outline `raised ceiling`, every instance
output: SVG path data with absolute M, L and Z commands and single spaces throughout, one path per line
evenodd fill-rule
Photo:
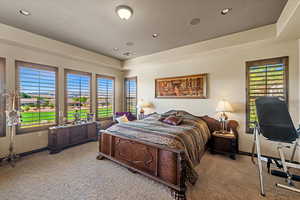
M 218 37 L 225 35 L 250 29 L 269 24 L 275 23 L 279 17 L 287 1 L 288 0 L 74 0 L 0 0 L 0 22 L 9 25 L 83 48 L 89 50 L 123 60 L 150 54 L 185 45 Z M 127 21 L 123 21 L 116 15 L 115 10 L 116 6 L 124 4 L 130 6 L 134 11 L 132 18 Z M 226 15 L 219 14 L 223 8 L 232 8 L 231 12 Z M 24 16 L 18 13 L 22 9 L 29 11 L 31 16 Z M 200 18 L 200 23 L 193 26 L 190 23 L 193 18 Z M 159 33 L 159 38 L 153 39 L 152 33 Z M 122 55 L 127 52 L 132 52 L 135 54 L 128 56 Z M 113 49 L 118 47 L 118 52 Z

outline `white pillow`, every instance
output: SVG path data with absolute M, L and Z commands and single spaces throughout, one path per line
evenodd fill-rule
M 128 117 L 127 119 L 126 115 L 123 115 L 123 116 L 116 118 L 116 121 L 119 123 L 124 123 L 129 122 Z

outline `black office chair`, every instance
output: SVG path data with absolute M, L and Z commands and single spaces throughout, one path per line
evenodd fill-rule
M 254 155 L 255 146 L 256 146 L 258 163 L 259 175 L 261 190 L 261 195 L 265 195 L 263 182 L 262 169 L 262 161 L 268 162 L 268 169 L 270 166 L 270 164 L 275 164 L 279 168 L 284 170 L 282 171 L 273 171 L 272 175 L 280 175 L 287 178 L 288 185 L 276 184 L 276 186 L 286 189 L 294 191 L 300 193 L 300 190 L 294 187 L 293 183 L 293 179 L 296 180 L 300 177 L 289 173 L 289 168 L 296 168 L 300 169 L 300 165 L 293 162 L 297 147 L 299 146 L 298 140 L 299 138 L 299 132 L 295 129 L 286 104 L 283 100 L 282 102 L 278 97 L 261 97 L 256 99 L 255 103 L 256 105 L 257 118 L 258 118 L 256 125 L 254 129 L 254 147 L 252 151 L 252 155 Z M 262 135 L 269 140 L 274 142 L 278 142 L 277 150 L 278 150 L 280 156 L 280 160 L 278 160 L 262 156 L 261 157 L 260 144 L 259 136 Z M 283 148 L 290 148 L 293 144 L 294 146 L 290 161 L 286 161 L 284 155 Z

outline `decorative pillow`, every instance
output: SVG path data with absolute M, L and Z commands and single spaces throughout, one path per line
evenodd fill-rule
M 127 119 L 130 121 L 136 120 L 136 117 L 130 112 L 116 112 L 115 114 L 116 118 L 121 116 L 126 115 Z
M 180 125 L 181 121 L 182 123 L 182 118 L 174 116 L 170 116 L 166 118 L 161 122 L 163 122 L 167 124 L 174 125 L 175 126 Z
M 124 123 L 129 122 L 128 117 L 127 119 L 126 115 L 123 115 L 123 116 L 116 118 L 116 121 L 119 123 Z
M 157 120 L 163 122 L 166 118 L 165 117 L 161 117 Z
M 211 133 L 215 131 L 217 131 L 221 130 L 221 125 L 219 121 L 206 115 L 199 118 L 203 119 L 202 120 L 206 122 Z
M 157 120 L 163 122 L 166 118 L 171 116 L 176 117 L 176 115 L 174 114 L 161 114 L 160 118 Z

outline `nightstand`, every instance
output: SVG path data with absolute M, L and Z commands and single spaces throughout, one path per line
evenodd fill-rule
M 230 158 L 235 160 L 235 156 L 238 151 L 238 140 L 237 136 L 233 133 L 227 132 L 216 131 L 212 133 L 211 144 L 211 153 L 219 153 L 227 155 L 231 156 L 230 157 Z

